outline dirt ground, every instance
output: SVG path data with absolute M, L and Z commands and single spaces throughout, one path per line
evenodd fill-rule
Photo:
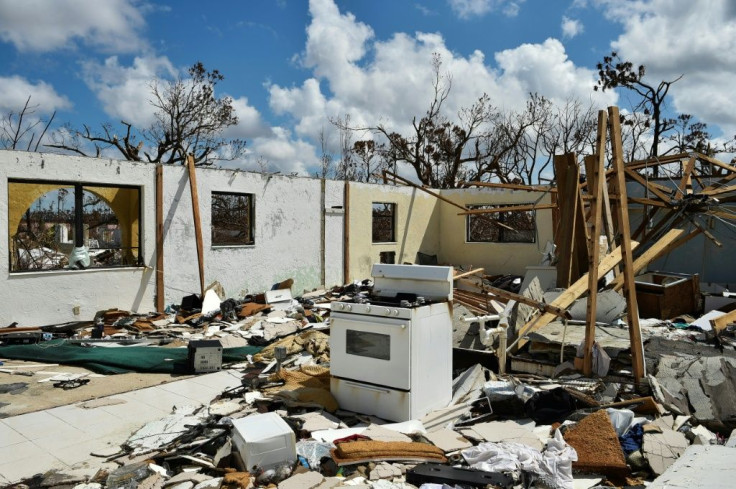
M 0 359 L 4 363 L 0 367 L 0 418 L 3 418 L 75 403 L 161 384 L 190 377 L 186 375 L 180 375 L 149 373 L 129 373 L 103 376 L 81 367 L 58 365 L 46 365 L 35 362 Z M 38 382 L 62 373 L 75 374 L 88 374 L 83 378 L 89 378 L 89 383 L 67 390 L 53 386 L 54 382 Z M 33 376 L 5 373 L 3 369 L 18 372 L 32 372 Z

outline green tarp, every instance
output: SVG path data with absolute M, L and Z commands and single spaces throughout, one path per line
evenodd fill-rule
M 130 372 L 173 373 L 190 374 L 188 363 L 188 349 L 144 346 L 112 347 L 87 347 L 69 343 L 64 340 L 54 340 L 31 345 L 14 345 L 0 346 L 0 358 L 34 361 L 44 363 L 54 363 L 79 366 L 104 374 L 113 374 Z M 223 364 L 244 361 L 247 355 L 252 355 L 260 351 L 261 347 L 248 346 L 244 347 L 223 349 Z

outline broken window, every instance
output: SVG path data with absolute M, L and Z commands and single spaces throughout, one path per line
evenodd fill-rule
M 373 203 L 372 208 L 372 242 L 376 243 L 381 242 L 395 242 L 395 217 L 396 203 Z
M 8 216 L 10 268 L 11 272 L 63 269 L 69 265 L 69 258 L 75 248 L 87 247 L 90 259 L 88 267 L 93 268 L 127 266 L 141 266 L 140 199 L 140 188 L 127 186 L 88 185 L 77 183 L 10 180 L 8 184 Z
M 250 245 L 254 244 L 254 195 L 233 193 L 213 192 L 211 202 L 211 236 L 212 246 L 229 246 Z
M 535 211 L 511 211 L 477 215 L 468 215 L 466 222 L 467 232 L 467 242 L 532 243 L 536 242 L 536 232 Z M 509 204 L 507 205 L 476 205 L 468 206 L 469 209 L 493 209 L 506 207 L 510 205 L 516 206 L 525 204 Z M 494 224 L 491 219 L 513 228 L 513 231 Z

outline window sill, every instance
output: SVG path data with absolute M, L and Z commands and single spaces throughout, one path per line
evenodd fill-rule
M 390 241 L 388 242 L 372 242 L 372 245 L 396 245 L 399 243 L 395 241 Z
M 215 245 L 211 246 L 212 251 L 213 250 L 218 250 L 239 249 L 251 249 L 256 247 L 255 242 L 254 244 L 242 245 Z
M 19 278 L 55 275 L 83 274 L 94 273 L 107 273 L 124 272 L 139 271 L 144 272 L 152 269 L 151 267 L 141 266 L 126 266 L 122 267 L 106 267 L 90 268 L 81 270 L 67 269 L 21 271 L 15 271 L 9 272 L 9 279 Z

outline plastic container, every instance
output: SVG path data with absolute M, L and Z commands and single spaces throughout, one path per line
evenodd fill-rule
M 284 463 L 293 463 L 297 460 L 295 434 L 286 422 L 276 413 L 254 414 L 233 421 L 232 440 L 242 459 L 248 471 L 253 471 L 254 466 L 266 471 Z

